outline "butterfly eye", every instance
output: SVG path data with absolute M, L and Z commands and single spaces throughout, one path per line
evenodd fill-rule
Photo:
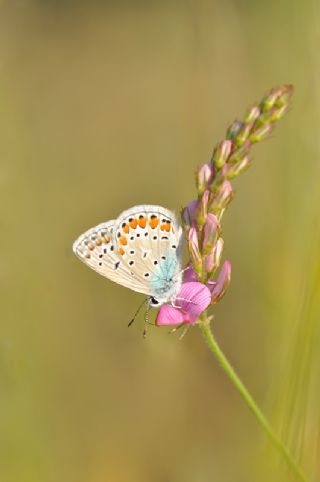
M 159 305 L 159 302 L 156 298 L 152 297 L 150 299 L 150 305 L 155 306 Z

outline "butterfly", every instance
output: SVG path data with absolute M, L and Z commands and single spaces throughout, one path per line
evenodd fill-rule
M 160 206 L 152 205 L 139 205 L 121 213 L 117 219 L 108 221 L 91 228 L 79 237 L 73 244 L 73 251 L 85 264 L 103 276 L 134 291 L 148 295 L 149 306 L 159 306 L 169 302 L 173 303 L 182 284 L 182 252 L 183 238 L 182 229 L 178 223 L 173 212 Z

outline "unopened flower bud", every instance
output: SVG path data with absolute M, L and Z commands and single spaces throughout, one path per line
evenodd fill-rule
M 210 193 L 207 189 L 203 194 L 197 206 L 197 215 L 196 220 L 198 227 L 202 228 L 205 223 L 208 211 L 208 203 L 210 195 Z
M 281 107 L 285 105 L 288 105 L 292 96 L 293 92 L 293 86 L 289 84 L 287 84 L 277 89 L 278 95 L 278 97 L 275 103 L 276 107 Z
M 183 223 L 186 228 L 189 228 L 194 225 L 196 221 L 198 201 L 194 200 L 189 203 L 182 211 L 181 215 Z
M 259 117 L 261 113 L 259 106 L 255 105 L 252 107 L 251 107 L 245 116 L 244 121 L 247 124 L 253 124 Z
M 221 185 L 219 189 L 210 200 L 209 207 L 209 212 L 215 214 L 222 210 L 222 209 L 226 208 L 231 201 L 233 197 L 233 192 L 232 187 L 229 181 L 224 181 Z
M 289 108 L 289 104 L 286 104 L 280 107 L 275 107 L 264 113 L 259 120 L 262 124 L 266 124 L 275 122 L 281 119 L 287 112 Z
M 230 167 L 226 175 L 226 177 L 229 181 L 230 180 L 238 176 L 246 170 L 247 170 L 250 165 L 250 162 L 249 157 L 246 157 L 238 163 L 231 166 Z
M 238 120 L 235 120 L 232 125 L 228 128 L 227 133 L 227 138 L 233 140 L 234 140 L 238 133 L 242 127 L 243 126 L 243 122 Z
M 207 188 L 211 186 L 214 176 L 214 167 L 212 163 L 208 163 L 201 166 L 198 170 L 196 174 L 196 184 L 199 195 L 202 195 Z
M 264 112 L 268 111 L 274 107 L 281 107 L 289 103 L 291 97 L 293 92 L 293 85 L 283 85 L 283 86 L 271 90 L 262 100 L 261 105 Z
M 221 299 L 224 295 L 230 283 L 231 279 L 231 264 L 229 261 L 225 261 L 221 269 L 217 278 L 214 286 L 212 290 L 211 289 L 212 298 L 211 300 L 212 304 L 215 304 L 221 300 Z
M 239 131 L 235 138 L 235 142 L 237 146 L 241 146 L 249 139 L 253 126 L 253 124 L 244 124 L 242 128 Z
M 200 251 L 199 246 L 198 236 L 196 228 L 192 227 L 191 227 L 189 231 L 188 238 L 188 243 L 189 251 L 192 263 L 193 266 L 197 274 L 201 274 L 202 264 L 202 260 Z
M 227 161 L 232 149 L 232 141 L 230 140 L 224 140 L 216 146 L 212 157 L 212 161 L 215 166 L 218 170 L 222 168 L 222 167 L 226 162 Z
M 243 144 L 235 150 L 234 150 L 232 154 L 229 158 L 228 160 L 228 164 L 234 164 L 242 160 L 248 154 L 251 144 L 249 140 L 246 140 Z
M 207 255 L 204 260 L 204 268 L 209 277 L 213 276 L 217 268 L 219 267 L 221 259 L 224 243 L 223 239 L 220 237 L 217 241 L 210 254 Z
M 263 125 L 257 129 L 251 134 L 249 140 L 251 141 L 249 142 L 255 143 L 259 142 L 268 138 L 272 130 L 272 125 L 270 124 L 266 124 L 264 125 Z
M 218 234 L 220 230 L 220 226 L 218 221 L 215 215 L 209 213 L 206 218 L 206 219 L 203 231 L 203 241 L 202 250 L 203 254 L 207 255 L 211 253 L 216 243 L 216 239 Z
M 269 111 L 272 107 L 273 108 L 276 102 L 279 97 L 279 94 L 278 89 L 272 89 L 271 91 L 264 96 L 261 102 L 261 104 L 263 112 Z

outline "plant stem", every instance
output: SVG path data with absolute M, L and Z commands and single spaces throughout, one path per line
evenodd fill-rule
M 300 481 L 307 482 L 304 474 L 298 463 L 294 459 L 287 448 L 278 436 L 274 432 L 269 423 L 252 397 L 242 382 L 229 362 L 215 339 L 210 327 L 209 321 L 203 312 L 199 326 L 208 345 L 210 350 L 214 355 L 233 384 L 237 389 L 248 406 L 266 433 L 277 450 L 282 454 L 286 461 Z

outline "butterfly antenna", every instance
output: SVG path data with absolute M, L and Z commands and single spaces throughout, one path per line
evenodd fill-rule
M 150 298 L 146 298 L 139 306 L 135 313 L 133 317 L 128 324 L 128 328 L 129 327 L 132 325 L 140 311 L 142 307 L 149 299 Z

